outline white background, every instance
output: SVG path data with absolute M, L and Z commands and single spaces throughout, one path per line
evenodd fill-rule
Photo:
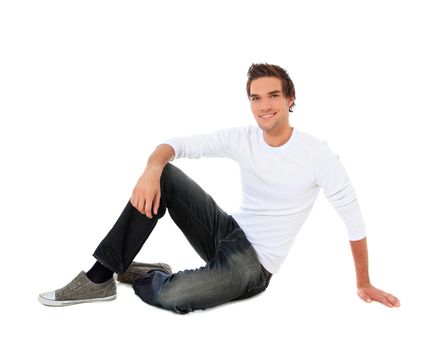
M 435 49 L 436 15 L 429 1 L 219 1 L 86 1 L 2 1 L 0 7 L 0 57 L 1 247 L 2 285 L 1 290 L 2 348 L 18 349 L 26 345 L 45 349 L 114 348 L 270 349 L 399 348 L 435 349 L 436 280 L 436 235 L 435 140 L 437 57 Z M 165 139 L 255 123 L 245 93 L 246 72 L 252 62 L 269 62 L 286 67 L 296 86 L 296 108 L 290 117 L 291 125 L 326 141 L 344 164 L 358 194 L 367 228 L 372 284 L 398 296 L 403 306 L 392 310 L 378 303 L 366 304 L 357 297 L 352 257 L 343 223 L 321 194 L 279 273 L 273 277 L 269 289 L 259 297 L 181 316 L 143 304 L 128 286 L 119 285 L 117 300 L 110 303 L 86 304 L 65 308 L 49 308 L 38 304 L 37 293 L 61 287 L 94 263 L 91 253 L 117 219 L 154 148 Z M 239 166 L 228 159 L 175 160 L 176 164 L 202 186 L 227 213 L 239 207 Z M 167 214 L 159 223 L 137 259 L 151 262 L 162 261 L 171 264 L 174 270 L 201 266 L 202 262 Z

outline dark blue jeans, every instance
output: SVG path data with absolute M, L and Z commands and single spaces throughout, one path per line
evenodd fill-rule
M 260 263 L 254 249 L 233 217 L 224 212 L 202 188 L 178 168 L 170 163 L 164 167 L 160 180 L 161 190 L 160 206 L 157 215 L 150 219 L 128 203 L 113 227 L 94 252 L 94 257 L 104 265 L 118 273 L 125 272 L 149 236 L 158 221 L 165 213 L 167 209 L 171 217 L 206 264 L 198 269 L 185 270 L 170 275 L 158 270 L 151 271 L 135 281 L 133 287 L 137 295 L 146 303 L 182 314 L 199 309 L 204 309 L 222 304 L 229 301 L 247 298 L 262 292 L 267 288 L 271 275 Z

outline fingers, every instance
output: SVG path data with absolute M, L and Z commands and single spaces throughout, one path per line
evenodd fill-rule
M 152 219 L 152 215 L 151 211 L 152 205 L 153 197 L 149 195 L 146 199 L 145 208 L 145 214 L 148 218 Z
M 140 213 L 145 214 L 148 218 L 153 219 L 153 214 L 157 216 L 160 200 L 160 174 L 152 169 L 146 168 L 145 172 L 141 176 L 138 181 L 133 191 L 131 198 L 131 203 Z
M 159 207 L 160 199 L 160 191 L 156 192 L 158 193 L 152 194 L 141 194 L 134 192 L 130 200 L 131 204 L 141 213 L 146 215 L 148 218 L 152 219 L 153 215 L 157 215 Z M 152 205 L 153 207 L 153 214 L 152 212 Z
M 383 295 L 378 295 L 377 301 L 381 303 L 390 308 L 394 306 L 388 301 L 387 296 Z
M 153 211 L 154 215 L 157 215 L 159 207 L 160 201 L 160 192 L 159 190 L 155 197 L 154 202 Z
M 358 294 L 361 299 L 368 303 L 370 303 L 374 300 L 381 303 L 386 306 L 390 308 L 395 307 L 399 307 L 400 303 L 399 299 L 392 295 L 388 293 L 386 293 L 380 290 L 375 289 L 374 291 L 367 293 L 360 291 Z
M 160 193 L 158 190 L 158 192 L 154 194 L 147 197 L 146 200 L 144 212 L 148 218 L 152 219 L 153 215 L 157 215 L 160 201 Z M 153 208 L 153 212 L 152 214 L 152 210 Z
M 395 307 L 399 307 L 400 306 L 400 302 L 399 299 L 394 296 L 390 294 L 387 294 L 386 298 L 391 305 Z
M 148 200 L 147 199 L 147 195 L 143 194 L 139 191 L 134 190 L 132 195 L 130 201 L 133 207 L 134 207 L 142 214 L 146 214 L 146 208 Z M 150 213 L 149 216 L 150 218 Z
M 138 198 L 135 194 L 135 193 L 134 191 L 131 197 L 130 202 L 132 206 L 138 209 Z
M 370 296 L 363 292 L 359 292 L 358 295 L 362 300 L 368 303 L 371 303 L 372 302 L 372 298 Z
M 388 307 L 392 308 L 393 307 L 399 307 L 400 305 L 400 303 L 398 299 L 394 296 L 381 290 L 377 290 L 377 292 L 373 299 L 383 304 Z

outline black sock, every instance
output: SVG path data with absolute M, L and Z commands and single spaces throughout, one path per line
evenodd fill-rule
M 113 271 L 106 267 L 98 261 L 96 261 L 96 262 L 93 266 L 86 274 L 89 279 L 94 283 L 103 283 L 109 280 L 113 277 Z

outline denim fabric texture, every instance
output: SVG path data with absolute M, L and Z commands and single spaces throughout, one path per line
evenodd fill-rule
M 133 285 L 136 294 L 146 303 L 182 314 L 219 305 L 229 301 L 247 298 L 263 292 L 268 286 L 271 276 L 260 263 L 254 249 L 235 220 L 218 206 L 212 198 L 195 182 L 177 167 L 169 163 L 164 168 L 160 179 L 161 195 L 158 213 L 150 219 L 133 207 L 129 201 L 111 230 L 95 250 L 94 257 L 104 265 L 119 274 L 125 271 L 134 259 L 160 219 L 168 211 L 172 219 L 184 234 L 189 242 L 206 264 L 200 268 L 180 271 L 172 274 L 157 270 L 153 270 L 135 281 Z

